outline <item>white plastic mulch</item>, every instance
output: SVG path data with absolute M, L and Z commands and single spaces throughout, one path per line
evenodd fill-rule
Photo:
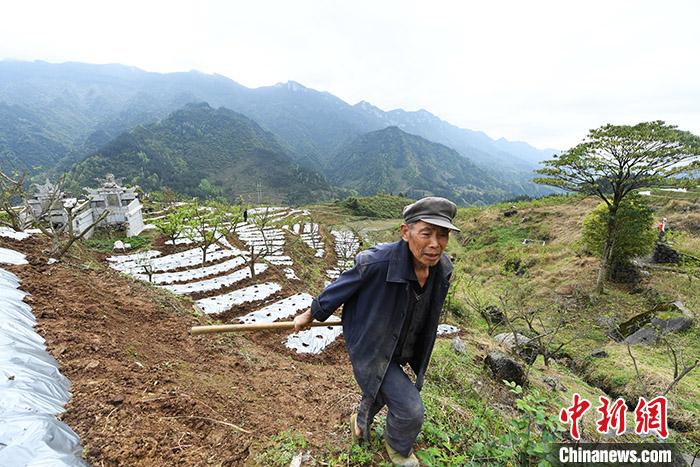
M 243 280 L 251 277 L 250 267 L 246 267 L 238 270 L 230 274 L 196 282 L 192 282 L 184 284 L 166 285 L 162 287 L 176 294 L 189 294 L 201 292 L 206 292 L 230 286 Z M 254 268 L 256 275 L 263 272 L 269 267 L 265 264 L 255 263 Z
M 46 351 L 44 339 L 33 328 L 36 322 L 30 306 L 21 300 L 26 294 L 18 289 L 20 280 L 13 274 L 0 268 L 0 464 L 4 466 L 83 466 L 87 465 L 81 457 L 82 449 L 79 438 L 68 425 L 55 417 L 62 412 L 70 397 L 69 387 L 71 383 L 59 372 L 58 364 Z
M 294 264 L 293 263 L 292 259 L 288 256 L 278 255 L 274 255 L 276 256 L 265 256 L 264 259 L 274 265 L 287 266 L 291 266 Z
M 144 273 L 143 267 L 146 263 L 153 272 L 163 272 L 185 267 L 190 267 L 202 265 L 202 250 L 199 248 L 194 248 L 183 252 L 150 259 L 145 263 L 140 260 L 123 262 L 112 265 L 113 268 L 119 271 L 135 275 Z M 239 250 L 222 249 L 217 245 L 211 245 L 207 250 L 207 255 L 206 262 L 211 262 L 230 257 L 237 256 L 243 253 Z
M 28 264 L 27 260 L 25 255 L 17 251 L 5 248 L 0 248 L 0 264 L 6 264 L 17 265 Z
M 437 334 L 438 336 L 451 334 L 458 333 L 460 330 L 456 327 L 451 325 L 443 324 L 439 324 L 437 330 Z
M 332 230 L 331 233 L 335 238 L 335 250 L 338 261 L 338 266 L 345 270 L 352 267 L 354 257 L 357 253 L 360 247 L 358 238 L 351 231 L 343 230 Z
M 292 280 L 300 280 L 293 269 L 288 267 L 289 268 L 284 268 L 283 271 L 285 275 L 286 278 Z
M 307 330 L 289 335 L 286 342 L 286 347 L 296 350 L 297 353 L 304 353 L 317 354 L 324 350 L 329 345 L 339 336 L 342 334 L 342 326 L 325 326 L 323 327 L 314 327 Z M 337 322 L 342 321 L 337 317 L 332 314 L 326 322 Z
M 282 289 L 280 285 L 272 282 L 268 282 L 243 288 L 229 293 L 217 296 L 204 298 L 196 301 L 196 304 L 207 314 L 221 313 L 237 305 L 248 302 L 262 300 Z
M 311 248 L 315 250 L 315 257 L 322 257 L 325 255 L 324 244 L 320 232 L 320 228 L 318 224 L 314 223 L 310 223 L 297 223 L 293 225 L 291 231 L 296 234 L 299 235 L 303 242 Z
M 354 258 L 360 246 L 357 238 L 351 231 L 343 230 L 332 230 L 331 233 L 335 239 L 335 249 L 337 260 L 337 267 L 326 270 L 326 276 L 332 281 L 336 280 L 342 271 L 346 270 L 352 267 L 354 263 Z
M 157 284 L 171 284 L 177 282 L 182 282 L 205 278 L 206 277 L 232 270 L 246 263 L 246 258 L 242 257 L 238 257 L 213 265 L 177 272 L 156 273 L 151 276 L 152 283 Z M 134 274 L 135 278 L 148 282 L 148 276 L 145 274 Z
M 242 223 L 237 227 L 236 234 L 242 242 L 246 244 L 246 252 L 253 248 L 253 253 L 260 252 L 264 252 L 266 260 L 275 265 L 285 265 L 289 266 L 293 264 L 292 260 L 288 257 L 283 255 L 285 242 L 285 236 L 283 230 L 272 227 L 266 228 L 262 231 L 253 224 L 247 223 Z
M 0 236 L 17 240 L 23 240 L 30 237 L 32 235 L 25 231 L 16 231 L 8 227 L 2 226 L 0 229 Z
M 134 262 L 148 259 L 156 257 L 161 255 L 161 252 L 156 250 L 149 250 L 149 251 L 126 255 L 112 256 L 107 258 L 107 261 L 115 263 L 119 263 Z
M 313 297 L 306 293 L 298 293 L 296 294 L 271 304 L 261 309 L 237 318 L 240 321 L 245 324 L 258 323 L 270 323 L 280 319 L 289 317 L 294 315 L 299 311 L 310 307 Z

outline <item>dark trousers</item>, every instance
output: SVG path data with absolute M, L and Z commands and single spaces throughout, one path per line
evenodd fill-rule
M 384 437 L 391 447 L 404 456 L 408 456 L 418 435 L 421 430 L 424 418 L 424 407 L 418 390 L 401 368 L 396 361 L 391 361 L 389 365 L 385 376 L 375 399 L 363 394 L 362 396 L 357 421 L 358 425 L 363 432 L 363 437 L 369 440 L 369 429 L 374 417 L 385 404 L 388 408 L 388 413 Z

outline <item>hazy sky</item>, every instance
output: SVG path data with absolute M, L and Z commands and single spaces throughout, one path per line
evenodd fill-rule
M 364 1 L 196 1 L 42 2 L 26 1 L 4 2 L 0 15 L 0 58 L 61 62 L 120 63 L 158 72 L 197 70 L 222 74 L 250 88 L 291 80 L 333 94 L 352 104 L 364 99 L 385 110 L 400 107 L 410 111 L 424 108 L 457 126 L 485 131 L 489 136 L 526 141 L 538 147 L 567 148 L 579 142 L 590 129 L 606 123 L 634 123 L 658 118 L 700 135 L 700 1 L 502 1 L 460 2 Z

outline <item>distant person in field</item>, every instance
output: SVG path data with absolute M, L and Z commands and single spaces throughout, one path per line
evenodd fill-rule
M 664 237 L 665 233 L 667 229 L 667 219 L 665 216 L 660 223 L 658 225 L 659 236 L 658 237 L 659 241 L 662 241 Z
M 358 411 L 350 417 L 353 440 L 369 440 L 371 425 L 375 416 L 385 404 L 388 408 L 387 424 L 383 440 L 393 463 L 406 466 L 419 465 L 412 448 L 423 424 L 424 408 L 420 392 L 435 341 L 438 322 L 450 282 L 452 263 L 444 252 L 451 230 L 459 230 L 452 222 L 457 210 L 455 204 L 444 198 L 426 197 L 404 208 L 400 241 L 376 246 L 357 255 L 354 267 L 344 272 L 312 302 L 311 309 L 294 319 L 296 330 L 304 329 L 314 320 L 325 321 L 339 306 L 344 305 L 342 320 L 345 344 L 362 396 Z M 403 370 L 409 365 L 415 375 L 415 384 Z

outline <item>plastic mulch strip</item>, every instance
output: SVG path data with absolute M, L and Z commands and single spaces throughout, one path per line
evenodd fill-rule
M 63 412 L 70 397 L 69 387 L 71 383 L 59 371 L 57 361 L 46 352 L 44 339 L 33 328 L 36 322 L 30 306 L 22 301 L 27 294 L 18 289 L 20 282 L 16 275 L 0 268 L 0 466 L 88 466 L 81 456 L 82 449 L 78 435 L 55 416 Z

